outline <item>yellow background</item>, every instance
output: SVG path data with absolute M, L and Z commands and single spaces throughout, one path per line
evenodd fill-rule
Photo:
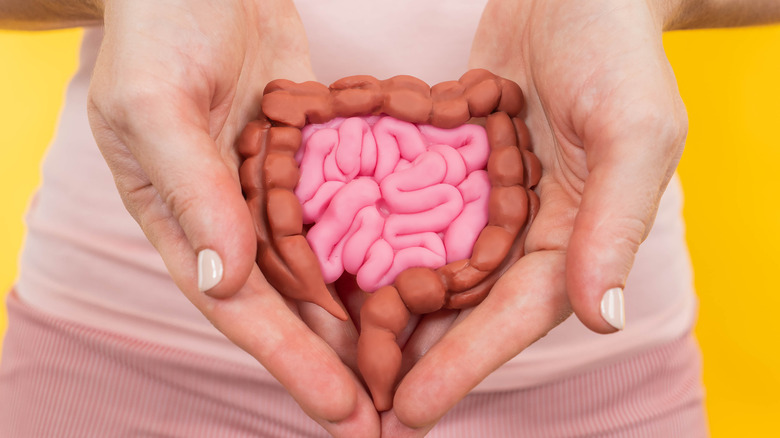
M 690 133 L 680 170 L 686 195 L 685 213 L 688 223 L 688 239 L 696 272 L 696 284 L 701 302 L 701 316 L 696 330 L 704 353 L 708 408 L 713 437 L 778 437 L 780 415 L 780 316 L 780 288 L 772 276 L 780 274 L 780 139 L 780 27 L 672 33 L 665 36 L 665 44 L 689 112 Z M 69 30 L 31 34 L 0 31 L 0 295 L 12 285 L 23 234 L 22 216 L 30 195 L 39 181 L 40 159 L 52 135 L 65 85 L 76 66 L 79 30 Z M 0 312 L 0 332 L 5 329 L 5 311 Z

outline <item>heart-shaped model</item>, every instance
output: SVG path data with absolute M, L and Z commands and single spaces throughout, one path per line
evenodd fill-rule
M 530 149 L 528 130 L 518 115 L 523 109 L 523 95 L 518 85 L 484 70 L 470 70 L 458 80 L 430 86 L 412 76 L 399 76 L 383 81 L 367 76 L 346 77 L 327 87 L 314 81 L 298 84 L 283 80 L 272 81 L 265 89 L 262 105 L 263 119 L 248 124 L 237 145 L 244 160 L 240 170 L 241 184 L 254 219 L 258 238 L 257 262 L 269 282 L 281 293 L 294 299 L 316 303 L 341 320 L 349 317 L 327 287 L 346 271 L 356 276 L 359 287 L 371 293 L 361 308 L 357 363 L 379 411 L 389 409 L 401 364 L 401 351 L 395 339 L 408 323 L 411 314 L 426 314 L 443 308 L 460 309 L 479 304 L 502 273 L 522 256 L 525 233 L 539 205 L 538 197 L 532 190 L 541 176 L 541 165 Z

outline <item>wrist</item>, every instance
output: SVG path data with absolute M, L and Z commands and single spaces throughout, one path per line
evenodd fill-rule
M 0 6 L 0 28 L 5 28 L 21 30 L 39 30 L 96 25 L 101 24 L 103 15 L 103 0 L 75 0 L 69 1 L 47 0 L 10 0 L 3 2 Z
M 770 24 L 780 22 L 780 3 L 776 0 L 648 0 L 649 6 L 657 15 L 664 31 L 703 28 L 731 27 Z
M 685 23 L 689 21 L 693 12 L 702 7 L 705 2 L 704 0 L 647 0 L 648 5 L 654 16 L 658 25 L 662 31 L 666 31 L 677 30 L 685 28 Z

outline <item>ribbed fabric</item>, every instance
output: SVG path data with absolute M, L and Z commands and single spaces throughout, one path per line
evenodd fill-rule
M 300 410 L 283 388 L 256 378 L 258 370 L 134 339 L 50 316 L 21 303 L 12 292 L 8 299 L 9 323 L 0 370 L 0 437 L 18 438 L 63 437 L 319 437 L 328 435 Z M 698 438 L 707 436 L 698 348 L 691 335 L 682 339 L 606 367 L 551 384 L 525 390 L 472 394 L 451 411 L 428 436 L 433 437 L 672 437 Z
M 330 436 L 305 415 L 281 386 L 254 377 L 261 368 L 253 369 L 180 350 L 145 342 L 49 316 L 20 302 L 13 292 L 8 297 L 9 326 L 0 363 L 0 437 L 12 438 L 207 437 L 224 438 L 265 437 L 325 437 Z
M 512 437 L 555 438 L 559 437 L 628 438 L 703 438 L 709 436 L 704 403 L 704 392 L 701 380 L 701 355 L 694 336 L 689 334 L 680 339 L 610 365 L 557 382 L 523 390 L 489 393 L 471 393 L 445 417 L 428 437 Z

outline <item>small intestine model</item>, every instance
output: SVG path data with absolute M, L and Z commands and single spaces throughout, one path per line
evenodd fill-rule
M 523 111 L 524 98 L 518 85 L 484 70 L 470 70 L 457 81 L 444 82 L 431 87 L 414 76 L 398 76 L 382 81 L 369 76 L 350 76 L 327 86 L 316 82 L 294 83 L 283 79 L 270 82 L 264 91 L 261 119 L 248 123 L 237 145 L 243 161 L 240 171 L 241 185 L 255 222 L 258 244 L 257 263 L 272 286 L 288 298 L 315 303 L 342 321 L 349 318 L 332 285 L 342 276 L 351 275 L 367 295 L 358 315 L 352 315 L 360 330 L 358 342 L 358 367 L 379 411 L 390 409 L 403 357 L 397 339 L 412 317 L 445 309 L 465 309 L 482 301 L 500 275 L 522 256 L 525 234 L 540 202 L 533 189 L 541 177 L 541 165 L 531 149 L 529 133 L 519 114 Z

